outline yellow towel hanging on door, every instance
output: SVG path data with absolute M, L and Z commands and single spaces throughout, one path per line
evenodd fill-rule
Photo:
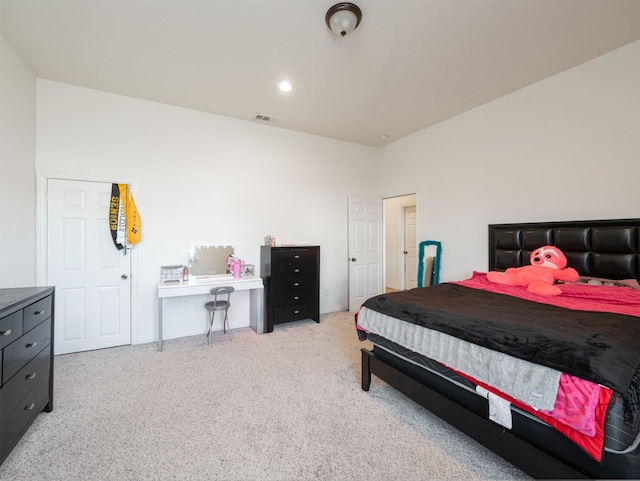
M 132 195 L 129 185 L 125 184 L 119 184 L 120 189 L 125 188 L 126 192 L 125 210 L 127 242 L 133 246 L 137 244 L 141 239 L 141 219 Z
M 117 249 L 126 251 L 127 246 L 132 246 L 138 243 L 141 239 L 141 219 L 128 184 L 112 184 L 111 200 L 110 204 L 109 221 L 110 228 L 113 241 Z

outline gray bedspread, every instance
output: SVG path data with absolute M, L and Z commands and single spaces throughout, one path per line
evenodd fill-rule
M 537 409 L 552 410 L 557 394 L 561 372 L 556 370 L 520 359 L 464 341 L 444 333 L 403 321 L 363 307 L 358 314 L 358 323 L 360 327 L 383 337 L 417 353 L 437 361 L 453 369 L 494 387 L 507 394 Z

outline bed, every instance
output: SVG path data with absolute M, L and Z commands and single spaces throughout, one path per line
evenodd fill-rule
M 528 264 L 530 252 L 543 245 L 555 245 L 565 253 L 569 266 L 579 271 L 580 282 L 559 284 L 561 296 L 539 296 L 521 287 L 503 286 L 488 281 L 485 273 L 474 272 L 470 279 L 373 297 L 365 302 L 355 317 L 358 336 L 371 342 L 373 349 L 362 349 L 362 390 L 369 391 L 373 374 L 535 478 L 640 478 L 640 288 L 640 219 L 489 225 L 489 271 L 499 271 Z

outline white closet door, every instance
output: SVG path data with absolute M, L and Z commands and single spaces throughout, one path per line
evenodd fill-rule
M 382 266 L 382 203 L 380 199 L 354 196 L 349 196 L 349 311 L 357 311 L 363 302 L 374 295 L 381 294 L 383 289 Z
M 131 269 L 130 254 L 125 255 L 114 247 L 109 228 L 109 211 L 111 192 L 111 183 L 47 179 L 47 284 L 56 286 L 54 353 L 61 354 L 131 344 L 131 307 L 130 281 Z

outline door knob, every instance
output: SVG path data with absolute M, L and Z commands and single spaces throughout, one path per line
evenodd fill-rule
M 121 279 L 125 280 L 129 277 L 125 274 L 122 274 L 121 277 Z
M 353 257 L 349 259 L 351 262 L 355 262 L 357 259 Z

